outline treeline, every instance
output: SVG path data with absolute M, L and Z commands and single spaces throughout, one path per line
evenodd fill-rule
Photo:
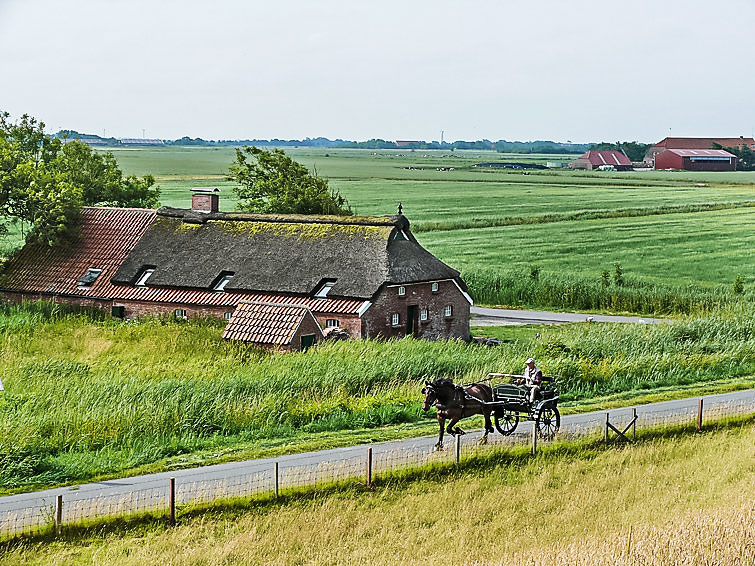
M 224 146 L 289 147 L 304 147 L 358 149 L 449 150 L 493 150 L 498 152 L 527 154 L 532 153 L 554 154 L 573 153 L 578 154 L 587 151 L 591 146 L 587 144 L 564 143 L 542 140 L 524 142 L 503 140 L 493 141 L 487 140 L 443 142 L 433 141 L 393 141 L 376 138 L 364 141 L 355 141 L 340 139 L 333 140 L 323 137 L 296 139 L 253 139 L 209 140 L 185 136 L 174 140 L 162 140 L 167 146 L 197 146 L 220 147 Z M 61 130 L 53 136 L 62 139 L 80 140 L 93 145 L 118 146 L 122 143 L 116 138 L 105 138 L 91 134 L 82 134 L 73 130 Z M 130 140 L 128 145 L 135 145 L 135 140 Z M 152 145 L 149 140 L 145 140 L 145 145 Z

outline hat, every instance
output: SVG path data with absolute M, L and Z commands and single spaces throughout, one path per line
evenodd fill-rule
M 525 363 L 526 365 L 532 363 L 533 363 L 536 361 L 531 357 L 527 359 Z

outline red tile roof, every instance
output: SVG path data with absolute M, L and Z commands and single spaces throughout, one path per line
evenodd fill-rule
M 590 150 L 579 157 L 578 159 L 588 161 L 595 166 L 605 165 L 622 166 L 631 166 L 632 164 L 628 157 L 619 151 L 611 150 Z
M 682 137 L 666 137 L 651 148 L 684 149 L 712 149 L 713 143 L 717 143 L 725 147 L 740 147 L 745 144 L 755 150 L 755 139 L 742 137 L 706 138 Z
M 704 157 L 708 156 L 713 157 L 723 157 L 736 158 L 736 156 L 724 150 L 716 149 L 718 150 L 710 149 L 667 149 L 667 151 L 680 156 L 687 157 Z
M 296 305 L 253 302 L 240 302 L 228 323 L 222 337 L 226 339 L 266 345 L 285 346 L 290 344 L 305 317 L 314 317 L 308 308 Z

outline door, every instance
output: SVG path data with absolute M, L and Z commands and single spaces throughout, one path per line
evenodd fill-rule
M 301 351 L 305 351 L 316 343 L 316 338 L 315 334 L 301 335 Z
M 416 335 L 416 331 L 417 305 L 412 305 L 407 307 L 407 319 L 406 336 Z

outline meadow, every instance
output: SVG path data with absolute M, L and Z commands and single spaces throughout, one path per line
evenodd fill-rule
M 693 317 L 662 325 L 584 324 L 539 328 L 540 335 L 522 334 L 495 348 L 462 342 L 394 341 L 351 341 L 325 344 L 304 353 L 280 355 L 221 340 L 222 321 L 149 319 L 136 323 L 83 314 L 73 314 L 42 304 L 24 307 L 6 307 L 0 316 L 0 370 L 6 390 L 0 397 L 0 491 L 72 482 L 114 475 L 329 446 L 362 441 L 414 435 L 434 430 L 430 414 L 421 411 L 421 382 L 432 376 L 451 376 L 458 382 L 472 382 L 491 372 L 518 373 L 526 356 L 534 356 L 546 374 L 557 375 L 564 405 L 578 411 L 580 402 L 599 403 L 619 394 L 625 399 L 671 389 L 686 397 L 692 385 L 722 389 L 752 386 L 755 369 L 755 317 L 752 308 L 733 307 L 708 317 Z
M 399 475 L 379 481 L 371 492 L 357 486 L 323 495 L 290 496 L 278 501 L 239 502 L 197 512 L 184 509 L 178 527 L 166 529 L 162 520 L 112 524 L 109 528 L 82 529 L 42 545 L 35 541 L 20 541 L 0 546 L 2 564 L 169 564 L 173 565 L 292 564 L 439 564 L 453 556 L 454 563 L 545 566 L 597 564 L 663 566 L 673 564 L 746 566 L 755 562 L 755 431 L 751 423 L 692 434 L 642 438 L 637 445 L 607 450 L 588 444 L 547 448 L 534 459 L 510 450 L 458 468 L 430 469 L 416 475 Z

